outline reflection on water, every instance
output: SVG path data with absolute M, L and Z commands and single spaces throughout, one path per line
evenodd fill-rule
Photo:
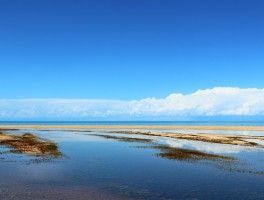
M 155 155 L 159 157 L 165 158 L 171 160 L 175 160 L 187 162 L 195 162 L 202 161 L 204 162 L 199 164 L 205 164 L 209 166 L 215 167 L 231 172 L 238 172 L 255 174 L 264 175 L 264 171 L 259 171 L 255 170 L 247 169 L 247 163 L 242 163 L 235 159 L 235 157 L 229 156 L 217 155 L 219 154 L 206 153 L 196 150 L 192 150 L 193 146 L 189 146 L 189 148 L 183 149 L 185 148 L 173 147 L 175 145 L 172 140 L 171 143 L 169 138 L 166 144 L 174 144 L 172 145 L 168 145 L 161 143 L 161 144 L 153 142 L 153 139 L 139 138 L 133 138 L 125 136 L 117 136 L 101 134 L 93 134 L 91 135 L 102 137 L 108 139 L 114 139 L 119 141 L 130 142 L 143 142 L 152 143 L 152 145 L 146 146 L 135 146 L 133 147 L 146 149 L 148 148 L 157 149 L 161 151 L 155 154 Z M 199 142 L 204 144 L 202 145 L 206 147 L 208 143 Z M 189 141 L 194 144 L 197 142 L 191 141 Z M 233 145 L 224 145 L 227 146 L 235 146 Z M 183 142 L 179 139 L 179 143 Z M 222 147 L 219 146 L 221 152 Z
M 39 158 L 33 155 L 10 153 L 9 147 L 0 146 L 0 173 L 1 177 L 0 184 L 0 199 L 103 199 L 261 199 L 264 195 L 263 187 L 264 177 L 262 173 L 264 169 L 264 150 L 256 147 L 244 147 L 232 145 L 214 144 L 196 141 L 180 140 L 167 138 L 136 135 L 108 134 L 100 132 L 95 133 L 75 131 L 35 131 L 30 132 L 37 137 L 57 144 L 57 150 L 62 153 L 64 157 L 56 157 L 54 162 L 26 162 Z M 23 130 L 16 131 L 9 130 L 8 134 L 25 134 Z
M 168 145 L 173 147 L 184 148 L 194 149 L 200 151 L 209 153 L 222 154 L 236 154 L 244 152 L 261 151 L 262 149 L 250 147 L 241 146 L 237 145 L 220 144 L 214 143 L 206 143 L 198 141 L 184 140 L 180 140 L 163 138 L 161 141 Z M 258 141 L 254 140 L 254 142 L 259 142 L 259 139 Z

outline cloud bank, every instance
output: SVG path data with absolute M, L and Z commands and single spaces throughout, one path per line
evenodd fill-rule
M 229 87 L 217 87 L 211 89 L 199 90 L 193 93 L 185 95 L 180 93 L 175 93 L 170 95 L 163 99 L 151 98 L 127 101 L 113 100 L 83 99 L 0 99 L 0 119 L 10 119 L 14 118 L 18 119 L 51 118 L 62 119 L 67 118 L 94 119 L 92 118 L 101 119 L 116 119 L 159 118 L 165 117 L 174 119 L 179 118 L 206 116 L 260 116 L 264 115 L 264 89 L 249 88 L 245 89 Z

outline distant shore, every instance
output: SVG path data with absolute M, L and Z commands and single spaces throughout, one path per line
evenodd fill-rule
M 133 134 L 153 136 L 158 136 L 179 139 L 192 140 L 213 143 L 227 144 L 245 146 L 258 146 L 264 147 L 257 142 L 248 141 L 248 139 L 259 140 L 264 140 L 264 136 L 240 135 L 236 135 L 235 133 L 223 134 L 219 134 L 203 133 L 203 131 L 209 130 L 216 131 L 214 130 L 223 131 L 264 131 L 264 126 L 191 126 L 160 125 L 0 125 L 0 131 L 15 130 L 41 130 L 45 131 L 58 130 L 72 131 L 91 132 L 98 131 L 107 132 L 110 134 L 114 133 L 115 134 Z M 199 133 L 180 133 L 184 130 L 188 131 L 195 130 Z
M 11 124 L 13 125 L 0 125 L 0 129 L 83 129 L 87 130 L 92 129 L 98 129 L 102 130 L 107 129 L 127 129 L 131 130 L 135 129 L 156 130 L 154 129 L 169 130 L 215 130 L 236 131 L 264 131 L 264 126 L 208 126 L 204 125 L 200 126 L 189 125 L 191 126 L 185 125 L 176 125 L 178 126 L 172 125 L 17 125 Z

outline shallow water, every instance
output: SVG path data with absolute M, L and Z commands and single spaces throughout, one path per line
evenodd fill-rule
M 264 199 L 263 187 L 264 179 L 264 149 L 253 147 L 244 147 L 232 145 L 214 144 L 196 141 L 180 140 L 161 137 L 134 135 L 111 134 L 111 136 L 122 137 L 144 138 L 153 139 L 153 143 L 131 142 L 97 136 L 92 134 L 108 135 L 104 132 L 45 131 L 32 131 L 32 133 L 57 143 L 61 152 L 63 153 L 63 157 L 42 161 L 33 156 L 9 153 L 7 148 L 0 145 L 0 177 L 0 199 Z M 177 156 L 167 156 L 164 146 L 176 148 Z M 25 133 L 29 131 L 8 131 L 9 134 Z

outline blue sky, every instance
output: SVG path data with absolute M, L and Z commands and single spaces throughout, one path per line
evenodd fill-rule
M 30 99 L 34 98 L 43 99 L 50 98 L 77 99 L 110 99 L 126 101 L 150 98 L 163 99 L 174 93 L 193 94 L 199 89 L 204 90 L 217 87 L 263 88 L 264 60 L 264 2 L 260 0 L 162 0 L 98 0 L 94 1 L 74 0 L 0 0 L 0 72 L 1 76 L 0 99 Z
M 264 47 L 264 2 L 260 0 L 237 1 L 233 0 L 206 1 L 186 0 L 153 0 L 99 1 L 63 0 L 30 0 L 0 0 L 0 61 L 1 77 L 0 98 L 88 98 L 121 99 L 127 100 L 151 97 L 161 98 L 175 92 L 188 93 L 203 89 L 220 86 L 253 87 L 263 88 L 263 81 L 264 61 L 263 57 Z

